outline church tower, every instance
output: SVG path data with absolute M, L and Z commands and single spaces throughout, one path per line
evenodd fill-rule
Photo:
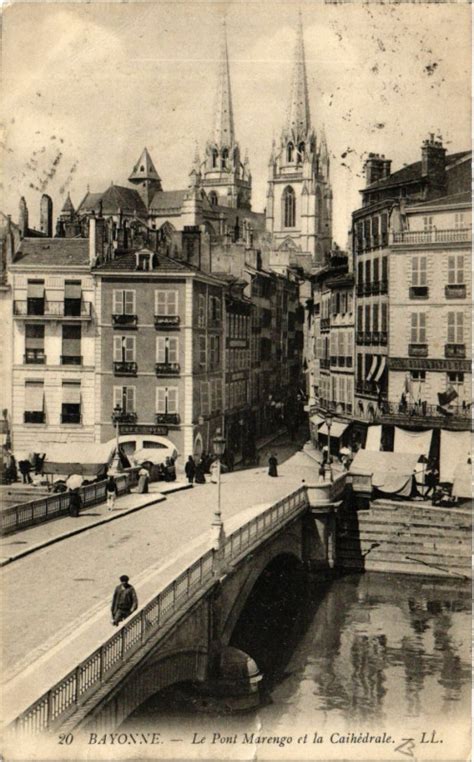
M 332 229 L 332 195 L 329 178 L 329 158 L 325 136 L 321 136 L 319 146 L 311 122 L 308 93 L 302 21 L 299 17 L 293 63 L 293 68 L 287 115 L 278 145 L 273 145 L 269 166 L 266 214 L 266 227 L 282 247 L 293 248 L 311 256 L 315 265 L 322 264 L 331 247 Z
M 205 160 L 202 166 L 200 182 L 200 186 L 204 189 L 212 205 L 217 205 L 250 210 L 251 206 L 251 175 L 248 165 L 248 160 L 241 162 L 239 146 L 235 138 L 231 89 L 228 53 L 226 29 L 224 21 L 223 26 L 216 99 L 215 105 L 213 130 L 205 150 Z
M 161 180 L 158 174 L 147 148 L 145 147 L 139 159 L 135 165 L 128 179 L 130 183 L 135 185 L 142 198 L 148 209 L 155 194 L 155 193 L 162 190 Z

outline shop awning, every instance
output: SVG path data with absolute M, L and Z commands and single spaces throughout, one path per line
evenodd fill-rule
M 29 281 L 27 288 L 27 298 L 37 298 L 44 299 L 45 286 L 43 281 Z
M 412 479 L 419 457 L 417 453 L 407 453 L 365 450 L 359 450 L 356 454 L 350 469 L 350 473 L 364 472 L 372 474 L 372 485 L 385 494 L 409 497 L 411 492 Z
M 37 383 L 35 382 L 26 382 L 25 387 L 25 410 L 29 412 L 43 412 L 44 406 L 44 386 L 42 382 Z
M 81 299 L 82 291 L 82 286 L 80 281 L 76 282 L 77 281 L 65 281 L 65 299 Z
M 80 384 L 72 383 L 63 383 L 62 390 L 62 402 L 66 404 L 80 404 L 81 400 L 81 388 Z
M 378 452 L 380 449 L 382 430 L 382 425 L 375 425 L 367 427 L 367 435 L 365 447 L 365 450 Z
M 333 420 L 332 424 L 330 428 L 330 434 L 331 438 L 340 438 L 343 434 L 347 428 L 349 424 L 345 422 Z M 319 433 L 328 436 L 328 431 L 327 426 L 325 420 L 319 429 Z
M 415 431 L 402 429 L 399 427 L 395 427 L 394 450 L 399 453 L 415 453 L 419 458 L 422 454 L 427 458 L 429 455 L 433 430 L 431 429 L 419 432 Z

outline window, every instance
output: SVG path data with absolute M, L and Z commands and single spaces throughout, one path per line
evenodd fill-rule
M 423 223 L 424 231 L 426 232 L 430 232 L 433 228 L 433 217 L 431 216 L 426 216 L 424 217 L 423 218 Z
M 371 329 L 371 309 L 370 305 L 366 305 L 365 308 L 365 331 L 370 333 Z
M 212 149 L 212 167 L 215 168 L 217 167 L 218 161 L 218 152 L 216 148 Z
M 365 283 L 368 284 L 371 282 L 371 265 L 370 260 L 366 260 L 365 265 Z
M 169 387 L 156 387 L 156 413 L 161 414 L 178 414 L 178 387 L 174 386 Z
M 28 280 L 27 287 L 27 312 L 31 315 L 43 315 L 45 307 L 45 295 L 44 280 Z
M 294 144 L 290 141 L 287 146 L 287 160 L 289 163 L 293 161 L 294 151 Z
M 458 396 L 456 400 L 455 399 L 455 404 L 463 403 L 466 399 L 465 395 L 464 382 L 464 373 L 460 372 L 448 372 L 446 375 L 446 387 L 454 389 Z
M 174 290 L 155 290 L 155 315 L 160 316 L 174 316 L 178 315 L 178 291 Z
M 388 314 L 388 307 L 387 303 L 382 303 L 381 308 L 381 331 L 383 332 L 387 332 Z
M 448 257 L 448 285 L 464 285 L 464 255 L 453 255 Z
M 208 416 L 210 412 L 209 403 L 209 381 L 201 381 L 200 387 L 201 405 L 201 415 Z
M 114 336 L 113 353 L 113 361 L 120 363 L 128 363 L 135 362 L 136 354 L 136 336 Z
M 65 324 L 62 328 L 62 348 L 61 363 L 65 365 L 77 365 L 82 363 L 81 350 L 81 325 L 69 325 Z
M 64 312 L 65 316 L 80 316 L 81 312 L 82 286 L 80 281 L 65 280 L 64 305 Z
M 463 312 L 448 312 L 448 337 L 447 339 L 448 343 L 453 343 L 462 344 L 464 341 L 464 316 Z
M 357 331 L 362 333 L 363 329 L 363 307 L 359 305 L 357 308 Z
M 411 343 L 417 344 L 418 343 L 426 343 L 426 313 L 411 313 Z
M 209 194 L 209 201 L 211 206 L 216 206 L 218 203 L 218 199 L 217 194 L 213 191 L 212 190 Z
M 373 278 L 376 283 L 379 279 L 379 258 L 375 258 L 373 262 Z
M 217 322 L 221 321 L 221 300 L 217 297 L 211 296 L 209 299 L 209 317 L 210 321 Z
M 374 332 L 378 332 L 379 330 L 379 305 L 377 304 L 373 304 L 372 311 L 372 327 Z
M 199 293 L 198 300 L 198 327 L 204 328 L 206 324 L 206 300 L 205 295 Z
M 132 386 L 113 386 L 113 406 L 115 407 L 120 406 L 124 413 L 136 413 L 136 387 Z
M 228 160 L 229 153 L 227 148 L 222 149 L 221 158 L 221 168 L 223 169 L 227 168 Z
M 166 364 L 174 364 L 178 363 L 179 347 L 179 339 L 176 337 L 168 337 L 158 336 L 156 340 L 156 362 Z
M 26 324 L 25 329 L 25 363 L 33 363 L 44 364 L 46 359 L 44 352 L 44 343 L 45 329 L 44 325 Z
M 199 350 L 198 354 L 199 360 L 199 365 L 203 368 L 205 368 L 207 364 L 207 337 L 204 335 L 199 335 Z
M 295 193 L 292 187 L 288 186 L 285 190 L 282 197 L 283 205 L 283 211 L 284 227 L 291 228 L 295 226 L 296 213 L 296 206 Z
M 464 213 L 456 213 L 455 216 L 455 229 L 461 229 L 465 228 L 465 224 Z
M 62 424 L 81 424 L 81 389 L 80 382 L 63 382 L 62 387 L 62 396 L 61 419 Z
M 220 362 L 220 336 L 210 336 L 210 366 L 212 370 L 218 367 Z
M 25 381 L 24 423 L 38 423 L 40 424 L 45 422 L 44 405 L 44 385 L 43 381 Z
M 120 315 L 135 315 L 136 311 L 135 290 L 113 290 L 113 314 Z
M 427 256 L 414 256 L 411 261 L 412 269 L 412 280 L 411 285 L 414 287 L 427 286 Z
M 426 381 L 426 371 L 414 370 L 413 369 L 410 373 L 411 380 L 412 382 L 423 383 Z

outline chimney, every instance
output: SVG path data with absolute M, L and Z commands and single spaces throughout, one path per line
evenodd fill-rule
M 446 150 L 443 146 L 441 140 L 436 140 L 432 132 L 427 140 L 423 142 L 421 151 L 422 155 L 422 176 L 428 178 L 431 187 L 441 190 L 444 190 L 446 186 Z
M 40 203 L 40 230 L 46 237 L 51 238 L 53 230 L 53 203 L 51 198 L 48 194 L 43 194 Z
M 97 256 L 96 249 L 97 232 L 96 227 L 96 220 L 95 216 L 91 216 L 89 222 L 89 263 L 91 267 L 95 265 Z
M 389 176 L 391 171 L 391 160 L 387 160 L 384 155 L 380 155 L 375 153 L 369 153 L 367 159 L 364 164 L 364 170 L 366 178 L 366 187 L 376 182 Z
M 28 209 L 25 198 L 22 196 L 20 200 L 19 209 L 19 225 L 20 237 L 23 239 L 27 235 L 29 227 L 29 218 Z

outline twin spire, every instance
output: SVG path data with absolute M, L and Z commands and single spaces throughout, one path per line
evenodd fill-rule
M 214 128 L 211 142 L 220 147 L 224 147 L 231 149 L 234 145 L 235 140 L 233 114 L 231 88 L 226 26 L 224 19 L 222 27 L 221 49 L 220 53 L 218 81 L 215 106 L 214 124 Z
M 286 130 L 297 141 L 305 139 L 311 127 L 305 57 L 302 20 L 301 12 L 299 12 L 296 41 L 294 51 L 292 79 L 287 118 Z

